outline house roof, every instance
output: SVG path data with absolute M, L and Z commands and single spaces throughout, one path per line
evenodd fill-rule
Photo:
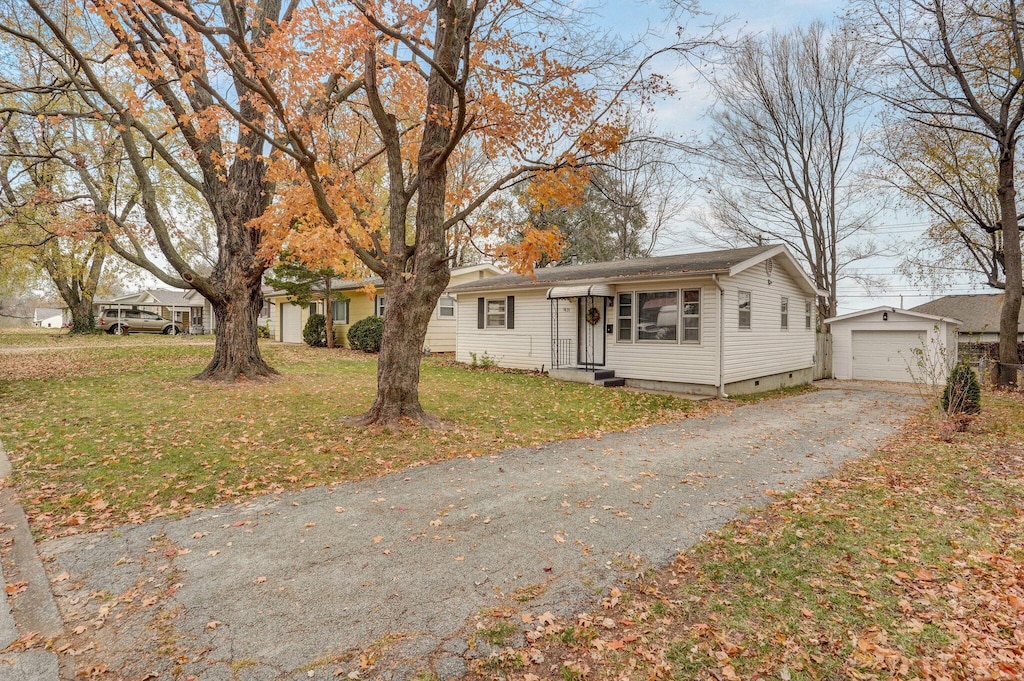
M 357 280 L 349 279 L 331 279 L 331 286 L 333 291 L 348 291 L 357 290 L 372 285 L 378 288 L 383 288 L 384 284 L 383 280 L 379 275 Z M 500 271 L 492 265 L 484 264 L 451 269 L 451 276 L 455 276 L 477 272 L 490 271 Z M 289 292 L 264 286 L 264 297 L 276 297 L 287 296 Z M 321 283 L 317 282 L 312 285 L 312 291 L 323 292 L 323 287 Z
M 880 312 L 887 312 L 937 322 L 946 322 L 959 325 L 961 323 L 958 319 L 939 315 L 931 314 L 913 310 L 908 310 L 896 308 L 889 306 L 881 306 L 830 318 L 824 320 L 824 323 L 831 324 L 838 322 L 876 314 Z
M 662 279 L 680 276 L 723 274 L 733 275 L 753 265 L 776 256 L 781 256 L 785 267 L 811 291 L 815 291 L 813 284 L 786 248 L 780 245 L 768 245 L 706 252 L 542 268 L 534 270 L 534 278 L 511 274 L 471 282 L 452 287 L 448 291 L 455 293 L 522 288 L 550 287 L 554 285 L 608 282 L 642 279 Z
M 948 316 L 961 320 L 959 330 L 963 333 L 999 333 L 1003 293 L 992 294 L 948 295 L 912 308 L 916 311 L 930 314 Z M 1024 308 L 1018 320 L 1018 333 L 1024 332 Z

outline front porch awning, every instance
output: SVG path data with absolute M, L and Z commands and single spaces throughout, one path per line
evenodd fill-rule
M 600 297 L 613 298 L 615 294 L 612 286 L 608 284 L 593 284 L 589 285 L 576 285 L 552 287 L 547 292 L 547 299 L 583 298 L 586 297 Z

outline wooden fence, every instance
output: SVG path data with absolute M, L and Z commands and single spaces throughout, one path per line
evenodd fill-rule
M 815 362 L 813 380 L 818 380 L 832 377 L 832 335 L 829 333 L 816 333 L 816 339 Z

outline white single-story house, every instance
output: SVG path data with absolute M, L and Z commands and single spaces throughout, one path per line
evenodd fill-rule
M 960 322 L 948 317 L 889 307 L 878 307 L 831 318 L 824 321 L 831 326 L 834 378 L 935 384 L 944 382 L 957 357 L 956 329 Z
M 552 377 L 711 395 L 743 394 L 811 382 L 815 360 L 815 299 L 820 292 L 789 251 L 782 244 L 698 253 L 536 269 L 533 277 L 506 275 L 450 287 L 459 304 L 456 360 L 469 363 L 484 359 L 509 368 L 549 370 Z
M 63 309 L 57 308 L 35 308 L 33 315 L 33 325 L 42 328 L 62 328 L 64 321 L 64 313 Z
M 959 344 L 998 343 L 1003 293 L 991 294 L 948 295 L 912 308 L 912 311 L 960 320 L 958 331 Z M 1024 342 L 1024 307 L 1018 319 L 1018 342 Z
M 331 282 L 332 292 L 345 296 L 346 300 L 333 300 L 332 316 L 337 344 L 348 348 L 347 332 L 351 325 L 368 316 L 383 316 L 386 304 L 387 294 L 380 276 L 359 280 L 340 280 Z M 296 305 L 285 291 L 271 291 L 265 295 L 272 305 L 270 317 L 277 322 L 272 337 L 276 340 L 287 343 L 303 343 L 302 332 L 311 313 L 325 314 L 322 290 L 319 298 L 304 306 Z M 446 294 L 440 297 L 428 326 L 423 348 L 433 353 L 444 352 L 454 352 L 456 348 L 456 300 Z M 448 287 L 501 275 L 501 271 L 489 263 L 452 269 Z M 373 287 L 374 293 L 370 296 L 366 292 L 369 287 Z

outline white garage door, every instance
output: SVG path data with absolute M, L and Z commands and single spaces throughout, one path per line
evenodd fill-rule
M 301 321 L 302 307 L 288 303 L 281 304 L 281 341 L 288 343 L 302 343 L 302 325 Z
M 854 379 L 867 380 L 913 382 L 909 367 L 915 367 L 914 349 L 924 349 L 925 331 L 882 331 L 854 330 L 852 334 L 852 344 L 853 358 L 852 363 Z

